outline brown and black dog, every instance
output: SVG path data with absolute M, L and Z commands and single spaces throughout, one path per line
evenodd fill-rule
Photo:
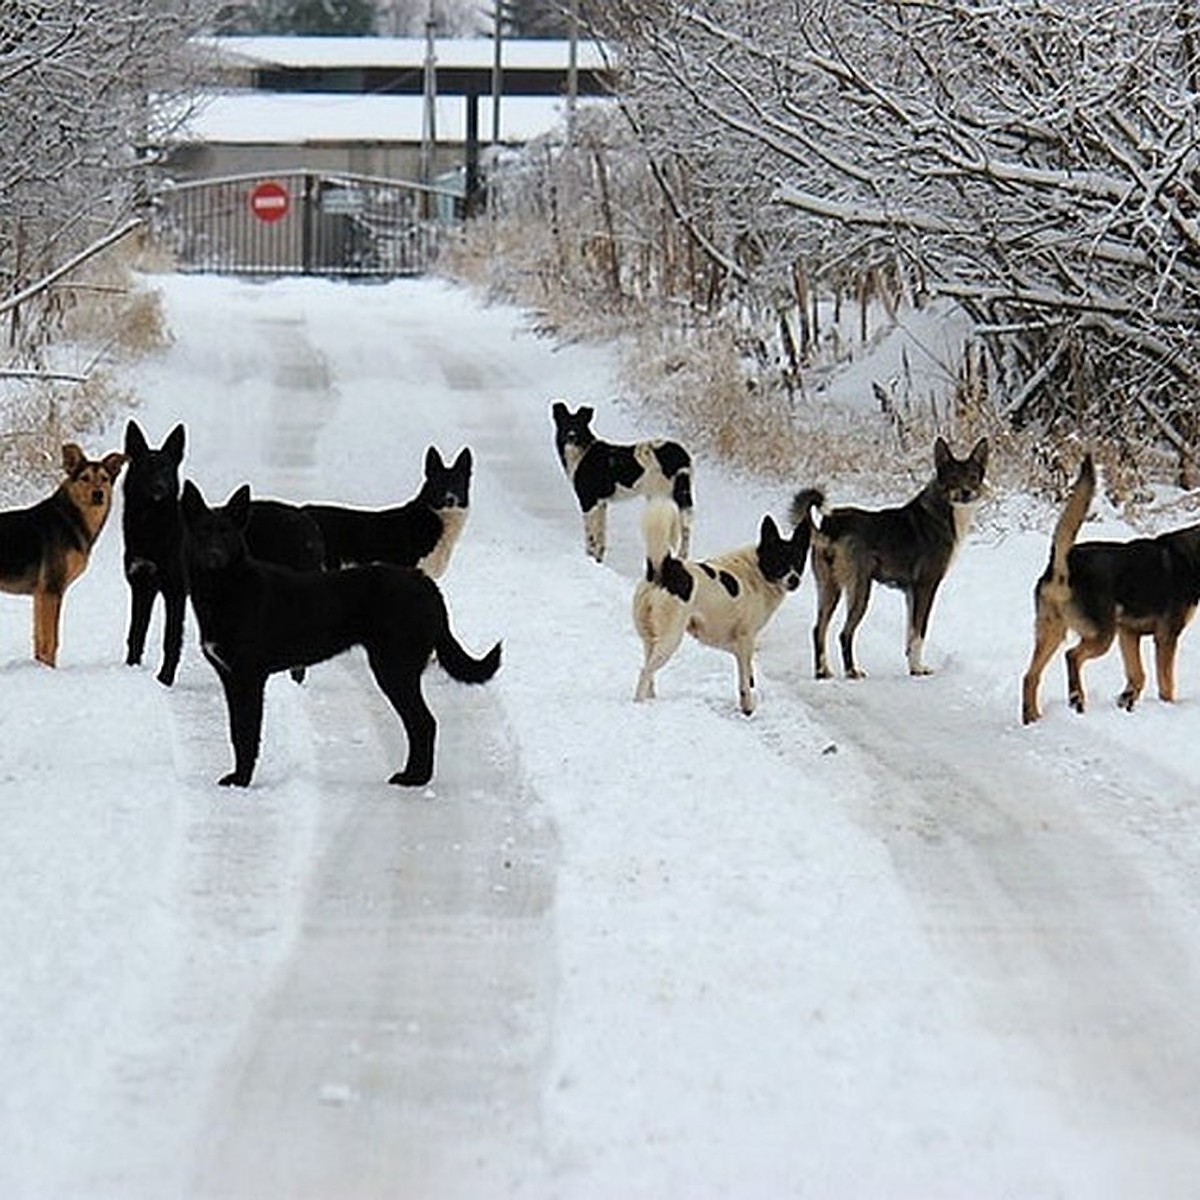
M 111 507 L 113 485 L 126 459 L 122 453 L 113 451 L 100 460 L 90 460 L 79 446 L 70 442 L 62 447 L 62 462 L 66 477 L 53 494 L 31 507 L 0 512 L 0 591 L 33 596 L 33 646 L 35 659 L 49 666 L 56 666 L 62 598 L 68 586 L 87 568 L 92 546 L 104 526 Z
M 816 678 L 831 678 L 826 651 L 827 628 L 844 591 L 847 597 L 847 614 L 839 638 L 843 668 L 848 678 L 864 677 L 854 655 L 854 636 L 867 608 L 873 581 L 903 591 L 907 604 L 906 656 L 910 675 L 930 675 L 922 655 L 933 602 L 983 496 L 988 455 L 988 440 L 980 439 L 967 457 L 958 459 L 940 436 L 934 446 L 935 477 L 906 505 L 877 511 L 845 506 L 827 512 L 812 537 L 811 559 L 818 593 L 818 611 L 813 636 Z M 798 525 L 813 507 L 824 504 L 820 493 L 812 489 L 796 495 L 791 518 Z
M 1123 542 L 1075 542 L 1095 492 L 1096 476 L 1093 459 L 1086 455 L 1054 532 L 1049 564 L 1035 587 L 1035 642 L 1031 662 L 1022 682 L 1022 720 L 1026 725 L 1040 718 L 1039 691 L 1042 672 L 1071 629 L 1079 634 L 1079 641 L 1066 652 L 1069 706 L 1081 714 L 1087 705 L 1081 670 L 1086 661 L 1104 655 L 1118 638 L 1127 682 L 1118 699 L 1120 706 L 1131 712 L 1145 687 L 1146 677 L 1140 650 L 1140 638 L 1151 635 L 1155 641 L 1158 694 L 1165 702 L 1175 700 L 1175 663 L 1178 640 L 1200 604 L 1200 523 L 1158 536 Z

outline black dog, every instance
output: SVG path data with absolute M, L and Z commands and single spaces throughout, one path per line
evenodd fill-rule
M 433 773 L 436 722 L 421 693 L 421 676 L 433 653 L 455 680 L 479 684 L 493 677 L 500 664 L 501 648 L 498 642 L 482 660 L 471 657 L 451 633 L 446 605 L 437 584 L 420 570 L 380 564 L 329 572 L 298 572 L 249 558 L 244 534 L 250 511 L 250 488 L 241 486 L 222 509 L 211 509 L 190 480 L 183 489 L 184 563 L 192 605 L 199 623 L 203 653 L 220 677 L 226 698 L 235 766 L 219 783 L 248 787 L 259 751 L 265 684 L 269 674 L 323 661 L 359 644 L 364 647 L 374 678 L 401 718 L 409 741 L 408 764 L 388 781 L 400 785 L 423 785 Z
M 126 664 L 137 665 L 141 662 L 155 598 L 162 594 L 165 610 L 162 663 L 156 679 L 168 687 L 173 683 L 180 658 L 185 617 L 186 593 L 182 559 L 182 528 L 179 510 L 179 469 L 185 453 L 185 426 L 177 424 L 159 449 L 150 447 L 136 421 L 129 420 L 124 438 L 128 469 L 124 484 L 123 532 L 124 536 L 124 568 L 131 599 Z M 324 561 L 324 542 L 318 525 L 297 508 L 271 500 L 255 500 L 246 536 L 252 556 L 299 570 L 322 570 Z M 292 673 L 298 682 L 304 677 L 302 668 Z
M 326 504 L 301 505 L 302 511 L 316 521 L 325 541 L 325 566 L 330 569 L 359 564 L 378 563 L 419 567 L 433 579 L 443 574 L 468 515 L 472 452 L 465 447 L 449 467 L 434 446 L 426 451 L 424 483 L 416 496 L 404 505 L 381 510 L 366 510 Z
M 843 666 L 848 678 L 864 677 L 854 655 L 853 637 L 866 611 L 873 580 L 905 592 L 907 606 L 906 655 L 910 674 L 918 676 L 932 673 L 923 660 L 924 643 L 935 596 L 968 529 L 983 493 L 989 443 L 981 438 L 966 459 L 957 459 L 940 436 L 934 446 L 935 476 L 907 505 L 874 511 L 853 507 L 836 508 L 826 514 L 812 537 L 811 559 L 818 592 L 818 612 L 813 634 L 816 678 L 828 678 L 831 674 L 826 655 L 826 631 L 844 589 L 847 595 L 847 615 L 839 637 Z M 813 489 L 797 494 L 793 503 L 792 520 L 798 525 L 824 498 Z
M 124 449 L 128 465 L 123 487 L 124 572 L 130 591 L 130 618 L 127 639 L 126 664 L 135 666 L 141 662 L 155 597 L 162 594 L 165 608 L 163 655 L 157 679 L 166 686 L 173 684 L 181 653 L 186 595 L 181 556 L 181 528 L 178 502 L 180 465 L 184 454 L 185 432 L 183 424 L 177 424 L 159 449 L 150 448 L 139 425 L 131 419 L 126 426 Z
M 690 454 L 676 442 L 659 439 L 629 444 L 616 444 L 598 439 L 589 427 L 595 411 L 587 405 L 572 413 L 561 400 L 552 403 L 556 449 L 561 463 L 572 485 L 583 516 L 586 552 L 597 561 L 603 561 L 606 551 L 607 502 L 639 495 L 649 498 L 662 495 L 673 500 L 679 511 L 681 527 L 679 557 L 688 557 L 693 520 L 692 469 Z

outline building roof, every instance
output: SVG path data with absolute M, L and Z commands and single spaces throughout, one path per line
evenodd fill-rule
M 240 91 L 209 95 L 167 140 L 173 144 L 310 145 L 325 143 L 419 143 L 423 137 L 425 108 L 422 96 L 327 93 L 276 93 Z M 542 135 L 566 119 L 566 102 L 560 97 L 503 97 L 500 107 L 500 141 L 517 145 Z M 439 96 L 436 103 L 436 137 L 439 144 L 463 144 L 466 140 L 467 104 L 462 96 Z M 479 97 L 479 142 L 489 144 L 492 138 L 492 97 Z M 579 101 L 580 106 L 609 102 L 590 99 Z
M 425 62 L 426 46 L 425 38 L 367 37 L 235 36 L 201 39 L 202 43 L 214 49 L 219 57 L 231 65 L 293 69 L 374 68 L 419 69 Z M 502 39 L 502 65 L 504 70 L 528 70 L 567 69 L 570 41 L 563 39 Z M 491 69 L 495 46 L 491 37 L 434 39 L 435 60 L 440 68 Z M 581 38 L 577 44 L 577 65 L 580 70 L 604 71 L 609 65 L 608 51 L 592 40 Z

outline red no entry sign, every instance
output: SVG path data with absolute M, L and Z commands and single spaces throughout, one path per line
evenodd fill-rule
M 261 221 L 272 222 L 279 220 L 287 214 L 290 203 L 289 193 L 283 185 L 274 181 L 265 181 L 256 185 L 250 192 L 249 203 L 252 211 Z

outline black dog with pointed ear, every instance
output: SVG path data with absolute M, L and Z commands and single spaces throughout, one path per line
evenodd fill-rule
M 472 459 L 470 448 L 463 448 L 450 466 L 445 463 L 437 449 L 431 446 L 425 452 L 423 485 L 413 499 L 401 506 L 372 510 L 327 504 L 306 504 L 302 510 L 318 524 L 325 543 L 326 567 L 330 569 L 352 565 L 379 562 L 405 566 L 418 566 L 435 580 L 445 572 L 468 515 Z
M 184 484 L 181 505 L 185 570 L 191 602 L 199 625 L 203 654 L 216 671 L 224 689 L 235 760 L 234 769 L 219 780 L 222 785 L 249 786 L 259 751 L 266 679 L 272 673 L 313 665 L 361 644 L 376 682 L 398 714 L 408 735 L 409 749 L 406 766 L 390 778 L 391 783 L 414 786 L 428 783 L 433 771 L 437 723 L 421 693 L 422 674 L 434 653 L 452 679 L 477 684 L 492 678 L 500 664 L 500 643 L 480 660 L 468 655 L 452 633 L 444 599 L 435 581 L 418 569 L 379 564 L 326 572 L 299 572 L 249 557 L 245 537 L 251 506 L 249 486 L 239 488 L 223 508 L 210 508 L 192 481 Z
M 167 687 L 173 683 L 181 654 L 186 595 L 180 550 L 179 471 L 185 449 L 185 428 L 178 423 L 159 448 L 150 447 L 140 426 L 131 419 L 126 426 L 124 449 L 128 465 L 123 485 L 124 572 L 130 591 L 130 616 L 127 640 L 126 664 L 135 666 L 141 662 L 154 601 L 161 594 L 165 609 L 162 662 L 156 678 Z

